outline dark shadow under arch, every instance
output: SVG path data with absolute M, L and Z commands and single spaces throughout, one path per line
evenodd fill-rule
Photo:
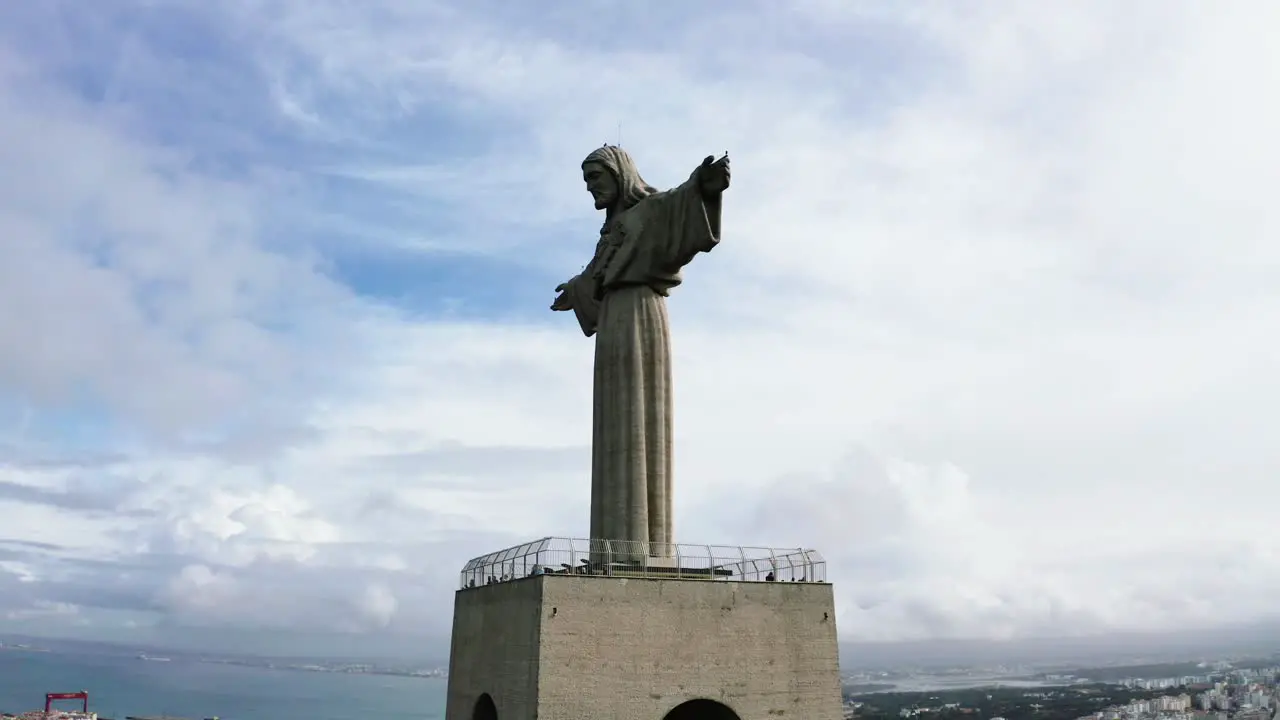
M 667 713 L 662 720 L 740 720 L 739 716 L 728 706 L 718 702 L 706 699 L 695 699 L 680 704 Z
M 485 693 L 480 695 L 475 704 L 472 715 L 472 720 L 498 720 L 498 716 L 496 706 L 492 698 L 489 694 Z

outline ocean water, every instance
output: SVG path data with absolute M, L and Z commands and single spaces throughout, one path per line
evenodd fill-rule
M 0 712 L 18 713 L 43 707 L 45 693 L 88 691 L 91 711 L 115 720 L 123 720 L 126 716 L 167 715 L 197 720 L 215 716 L 225 720 L 384 720 L 411 718 L 435 720 L 443 718 L 447 683 L 444 679 L 298 671 L 204 663 L 191 659 L 176 658 L 166 663 L 123 657 L 15 651 L 0 651 Z M 78 709 L 78 701 L 62 701 L 58 707 Z

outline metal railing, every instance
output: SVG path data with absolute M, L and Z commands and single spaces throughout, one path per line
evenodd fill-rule
M 461 571 L 460 588 L 469 588 L 546 574 L 663 579 L 698 579 L 712 581 L 760 582 L 826 582 L 826 562 L 816 550 L 800 548 L 787 549 L 687 544 L 651 544 L 646 542 L 546 537 L 469 560 Z

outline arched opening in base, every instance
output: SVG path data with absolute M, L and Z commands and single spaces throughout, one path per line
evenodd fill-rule
M 680 704 L 667 713 L 663 720 L 740 720 L 739 716 L 728 706 L 718 702 L 706 699 L 695 699 Z
M 485 693 L 480 695 L 475 704 L 472 715 L 472 720 L 498 720 L 498 716 L 496 706 L 492 698 L 489 694 Z

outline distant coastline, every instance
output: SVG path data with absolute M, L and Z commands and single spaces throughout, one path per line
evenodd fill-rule
M 1026 677 L 977 675 L 967 676 L 919 674 L 885 681 L 871 681 L 846 679 L 841 685 L 845 693 L 861 695 L 889 693 L 943 692 L 984 688 L 1019 689 L 1030 689 L 1066 687 L 1080 682 L 1046 680 Z
M 373 663 L 315 660 L 290 660 L 250 657 L 230 657 L 195 655 L 182 656 L 177 654 L 160 656 L 121 646 L 118 651 L 109 655 L 119 657 L 122 661 L 131 660 L 147 662 L 188 662 L 301 672 L 376 675 L 400 677 L 434 678 L 439 679 L 448 677 L 447 669 L 442 667 L 411 667 L 384 665 Z M 30 643 L 12 643 L 0 642 L 0 651 L 60 654 L 74 654 L 75 650 L 43 646 Z

